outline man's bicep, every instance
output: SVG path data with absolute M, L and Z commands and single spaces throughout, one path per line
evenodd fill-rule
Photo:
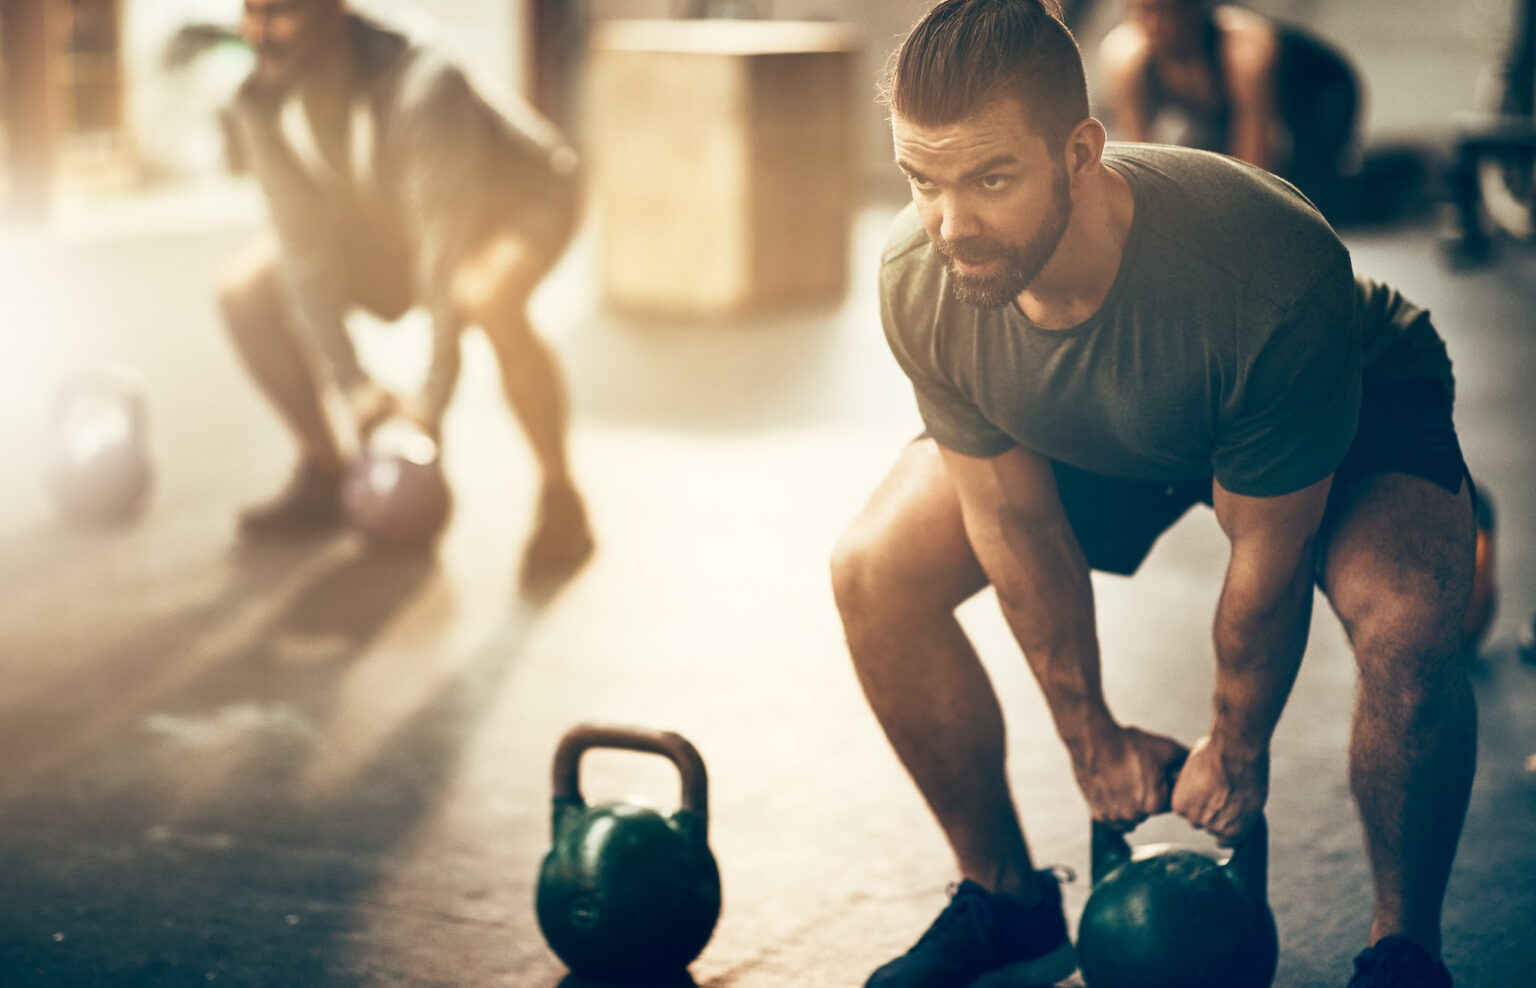
M 968 456 L 940 447 L 959 496 L 967 536 L 1025 651 L 1054 640 L 1053 628 L 1060 632 L 1060 622 L 1091 625 L 1091 593 L 1087 563 L 1061 504 L 1051 460 L 1018 446 L 996 457 L 982 458 Z
M 1213 503 L 1218 522 L 1233 546 L 1233 566 L 1255 571 L 1254 576 L 1271 571 L 1279 579 L 1293 573 L 1303 560 L 1303 554 L 1312 543 L 1321 524 L 1332 482 L 1332 475 L 1296 491 L 1276 496 L 1256 497 L 1233 493 L 1217 482 L 1213 482 Z
M 1038 453 L 1016 446 L 998 455 L 989 457 L 970 456 L 939 444 L 940 448 L 961 502 L 968 526 L 989 527 L 1018 522 L 1058 521 L 1065 518 L 1050 461 Z
M 1266 25 L 1234 36 L 1225 56 L 1224 70 L 1233 99 L 1248 102 L 1273 98 L 1278 83 L 1279 61 L 1279 40 L 1273 29 Z
M 1240 52 L 1234 54 L 1233 63 L 1228 66 L 1229 84 L 1232 99 L 1233 129 L 1231 152 L 1234 156 L 1263 168 L 1272 168 L 1271 132 L 1276 116 L 1276 59 L 1273 45 L 1257 40 L 1249 40 Z

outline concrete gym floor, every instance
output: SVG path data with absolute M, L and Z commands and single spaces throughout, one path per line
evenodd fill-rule
M 499 397 L 487 351 L 473 336 L 446 443 L 458 508 L 436 558 L 375 557 L 344 536 L 252 547 L 232 539 L 233 511 L 282 481 L 290 449 L 219 334 L 209 290 L 220 264 L 256 227 L 250 190 L 201 205 L 140 203 L 64 218 L 50 237 L 0 234 L 0 483 L 0 980 L 3 986 L 574 986 L 533 922 L 534 875 L 549 842 L 549 763 L 560 734 L 580 720 L 675 729 L 696 743 L 711 773 L 711 840 L 723 874 L 725 913 L 691 975 L 708 988 L 846 988 L 911 943 L 942 906 L 953 869 L 937 832 L 868 713 L 850 670 L 825 575 L 830 545 L 917 424 L 908 390 L 879 337 L 873 263 L 891 207 L 874 205 L 859 218 L 853 285 L 844 303 L 826 310 L 722 326 L 642 325 L 604 313 L 594 300 L 591 243 L 578 243 L 535 306 L 570 376 L 575 417 L 571 446 L 601 543 L 594 560 L 558 593 L 533 600 L 516 586 L 517 561 L 532 509 L 531 460 Z M 1523 765 L 1536 746 L 1536 671 L 1515 659 L 1514 632 L 1536 606 L 1530 423 L 1536 420 L 1535 253 L 1511 248 L 1487 269 L 1453 273 L 1440 264 L 1431 224 L 1346 233 L 1358 264 L 1431 307 L 1457 365 L 1459 422 L 1470 463 L 1499 503 L 1500 611 L 1479 664 L 1480 771 L 1446 910 L 1447 958 L 1462 987 L 1526 985 L 1536 962 L 1536 778 Z M 1353 670 L 1337 624 L 1320 603 L 1308 656 L 1274 745 L 1270 895 L 1283 943 L 1278 984 L 1294 988 L 1341 986 L 1368 927 L 1369 885 L 1343 769 Z M 1135 579 L 1096 579 L 1108 691 L 1121 718 L 1193 741 L 1205 726 L 1210 684 L 1209 625 L 1225 553 L 1208 511 L 1175 527 Z M 136 367 L 148 385 L 158 484 L 148 515 L 121 531 L 79 531 L 57 521 L 43 493 L 42 466 L 52 389 L 70 370 L 114 362 Z M 1038 858 L 1087 872 L 1086 813 L 1036 691 L 989 594 L 962 611 L 1010 714 L 1011 775 Z M 598 752 L 584 762 L 583 788 L 594 801 L 636 794 L 666 808 L 677 801 L 675 773 L 659 758 Z M 416 317 L 399 328 L 360 327 L 366 356 L 386 379 L 406 381 L 426 332 Z M 1446 43 L 1423 24 L 1368 36 L 1361 56 L 1386 72 Z M 1083 878 L 1065 890 L 1074 922 L 1088 891 Z M 1166 819 L 1144 839 L 1192 839 Z M 1408 94 L 1386 90 L 1403 120 Z

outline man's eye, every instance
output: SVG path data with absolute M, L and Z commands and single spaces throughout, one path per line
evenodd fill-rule
M 1005 187 L 1008 183 L 1008 178 L 1003 175 L 994 174 L 985 176 L 979 181 L 982 187 L 990 191 L 996 191 Z

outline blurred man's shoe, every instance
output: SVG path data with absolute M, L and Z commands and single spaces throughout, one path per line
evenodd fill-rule
M 270 499 L 240 512 L 237 523 L 239 534 L 248 537 L 276 536 L 308 533 L 338 525 L 341 518 L 340 498 L 341 478 L 338 473 L 304 460 L 295 469 L 293 475 L 283 489 Z

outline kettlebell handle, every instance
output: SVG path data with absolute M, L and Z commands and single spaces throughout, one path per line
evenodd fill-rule
M 1262 812 L 1243 839 L 1232 846 L 1230 854 L 1222 864 L 1251 896 L 1260 901 L 1267 901 L 1267 873 L 1268 851 L 1267 823 Z M 1132 860 L 1131 848 L 1123 833 L 1104 823 L 1095 820 L 1092 824 L 1090 853 L 1092 884 L 1096 886 L 1115 869 Z
M 681 779 L 681 808 L 693 815 L 697 822 L 700 836 L 707 835 L 708 815 L 707 775 L 702 758 L 690 741 L 674 732 L 607 724 L 584 723 L 571 728 L 560 741 L 554 757 L 552 773 L 553 793 L 556 804 L 585 806 L 580 790 L 579 764 L 582 754 L 593 748 L 619 749 L 660 755 L 669 759 L 678 768 Z

